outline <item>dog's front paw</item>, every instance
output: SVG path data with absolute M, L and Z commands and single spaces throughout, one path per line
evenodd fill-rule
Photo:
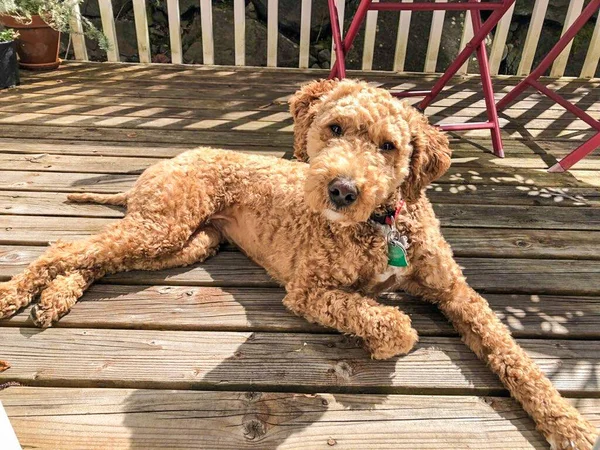
M 28 299 L 21 293 L 17 290 L 16 283 L 12 281 L 9 281 L 4 283 L 0 283 L 0 319 L 9 317 L 15 314 L 21 308 L 29 303 Z
M 583 419 L 573 418 L 566 418 L 558 423 L 551 432 L 547 434 L 547 439 L 551 446 L 551 450 L 591 450 L 598 438 L 598 434 L 594 426 Z
M 364 339 L 366 348 L 374 359 L 387 359 L 399 355 L 407 354 L 414 346 L 418 340 L 418 334 L 412 327 L 409 317 L 394 307 L 382 306 L 379 314 L 370 325 L 369 333 Z

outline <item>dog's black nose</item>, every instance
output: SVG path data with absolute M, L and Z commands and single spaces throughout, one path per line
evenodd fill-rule
M 356 201 L 359 193 L 355 183 L 353 180 L 346 178 L 335 178 L 329 185 L 328 191 L 331 202 L 337 207 L 347 207 Z

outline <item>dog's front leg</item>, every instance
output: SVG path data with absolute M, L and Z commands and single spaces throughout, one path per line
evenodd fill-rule
M 489 306 L 488 302 L 468 285 L 458 265 L 454 260 L 449 246 L 440 235 L 436 233 L 423 241 L 436 245 L 412 249 L 419 263 L 402 286 L 409 293 L 420 296 L 437 304 L 441 310 L 452 323 L 465 342 L 499 377 L 514 398 L 520 402 L 525 410 L 534 420 L 539 431 L 543 434 L 554 449 L 590 450 L 597 436 L 595 428 L 580 415 L 578 411 L 563 398 L 538 367 L 512 337 L 509 330 L 497 317 Z
M 284 303 L 288 309 L 310 321 L 361 337 L 364 341 L 373 358 L 384 359 L 407 353 L 411 350 L 418 339 L 417 333 L 411 326 L 410 318 L 397 308 L 378 304 L 374 299 L 365 297 L 355 292 L 350 292 L 337 288 L 320 286 L 317 280 L 312 279 L 313 282 L 300 283 L 295 281 L 286 286 L 287 292 Z

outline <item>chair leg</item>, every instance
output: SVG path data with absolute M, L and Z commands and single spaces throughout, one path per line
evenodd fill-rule
M 336 59 L 336 63 L 331 69 L 329 79 L 337 78 L 341 79 L 345 78 L 345 55 L 352 46 L 354 40 L 361 26 L 365 19 L 370 6 L 373 0 L 361 0 L 347 33 L 342 42 L 341 35 L 341 29 L 338 18 L 337 8 L 334 0 L 328 0 L 329 11 L 332 29 L 332 33 L 335 45 Z
M 467 44 L 444 73 L 437 81 L 433 87 L 430 94 L 428 95 L 419 103 L 419 108 L 424 111 L 433 101 L 449 81 L 466 61 L 478 45 L 482 43 L 486 37 L 496 25 L 508 9 L 509 9 L 516 0 L 506 0 L 502 8 L 495 10 L 481 26 L 478 31 L 474 31 L 474 36 Z
M 332 35 L 334 42 L 334 50 L 336 57 L 336 62 L 332 67 L 328 79 L 338 78 L 342 79 L 346 77 L 345 68 L 345 51 L 341 36 L 341 29 L 339 21 L 338 12 L 335 0 L 328 0 L 328 5 L 332 30 Z
M 596 149 L 600 147 L 600 131 L 597 134 L 574 150 L 560 161 L 548 169 L 548 172 L 554 173 L 559 172 L 564 172 L 568 170 L 583 158 Z
M 479 68 L 482 84 L 482 88 L 486 105 L 487 118 L 491 126 L 490 130 L 494 154 L 499 157 L 504 157 L 503 146 L 500 130 L 500 127 L 495 102 L 493 87 L 489 69 L 489 62 L 485 45 L 482 41 L 477 48 L 477 57 L 479 64 Z M 477 33 L 481 27 L 481 17 L 479 11 L 473 10 L 471 16 L 474 33 Z

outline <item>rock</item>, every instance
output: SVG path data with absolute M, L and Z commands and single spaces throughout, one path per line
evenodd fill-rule
M 331 51 L 328 49 L 324 49 L 320 51 L 319 52 L 317 57 L 319 62 L 322 63 L 326 61 L 331 61 Z
M 528 20 L 519 20 L 514 29 L 510 31 L 507 40 L 506 56 L 502 62 L 500 69 L 500 73 L 505 74 L 516 74 L 521 59 L 522 49 L 526 38 L 528 27 Z M 589 44 L 594 26 L 594 22 L 586 23 L 575 37 L 572 47 L 568 62 L 565 71 L 565 76 L 578 76 L 583 66 Z M 562 32 L 562 24 L 546 21 L 541 33 L 532 68 L 537 66 L 559 39 Z M 600 65 L 596 72 L 596 76 L 600 76 Z
M 278 17 L 279 27 L 282 32 L 291 37 L 298 39 L 300 34 L 301 12 L 301 1 L 297 0 L 279 0 L 278 5 Z M 314 39 L 320 34 L 325 33 L 330 33 L 330 25 L 328 5 L 326 0 L 312 1 L 311 14 L 311 38 Z M 257 16 L 261 21 L 266 23 L 267 19 L 267 10 L 268 0 L 250 0 L 256 10 Z M 356 0 L 351 0 L 354 4 Z
M 321 63 L 321 68 L 325 69 L 329 69 L 330 67 L 330 61 L 325 61 Z
M 155 24 L 165 25 L 164 26 L 168 25 L 168 18 L 166 13 L 160 10 L 155 10 L 152 14 L 151 16 L 152 20 L 151 27 L 154 23 Z
M 320 65 L 315 63 L 316 64 L 313 64 L 312 63 L 311 68 L 316 69 L 320 69 L 321 67 Z
M 199 40 L 192 44 L 184 51 L 183 56 L 183 62 L 190 64 L 201 64 L 203 60 L 203 51 L 202 42 Z
M 122 62 L 138 62 L 139 58 L 137 46 L 137 40 L 134 21 L 129 19 L 124 19 L 120 20 L 116 20 L 115 25 L 118 42 L 119 51 Z
M 213 19 L 215 64 L 233 65 L 235 61 L 234 44 L 234 31 L 233 16 L 230 11 L 222 8 L 213 8 Z M 246 66 L 266 66 L 267 52 L 267 29 L 263 22 L 247 17 L 246 22 Z M 200 15 L 196 15 L 188 29 L 183 29 L 182 44 L 184 52 L 183 58 L 185 63 L 201 63 L 203 59 L 203 52 L 202 45 Z M 297 67 L 299 59 L 299 46 L 281 34 L 278 37 L 278 65 L 284 67 Z
M 550 0 L 548 6 L 545 18 L 546 21 L 554 21 L 562 27 L 568 8 L 569 4 L 571 0 Z M 531 17 L 533 7 L 535 2 L 530 1 L 528 2 L 516 2 L 515 7 L 514 16 Z M 595 12 L 594 17 L 598 17 L 598 12 Z
M 84 0 L 80 5 L 81 14 L 89 18 L 96 18 L 100 17 L 100 12 L 99 7 L 98 0 Z M 112 0 L 113 11 L 116 17 L 121 17 L 133 9 L 132 0 Z
M 118 44 L 121 62 L 139 62 L 135 25 L 131 17 L 130 17 L 115 20 L 115 26 L 117 34 Z M 91 61 L 106 61 L 106 52 L 98 47 L 98 42 L 86 39 L 88 56 Z M 101 22 L 99 18 L 90 19 L 95 26 L 101 29 Z

